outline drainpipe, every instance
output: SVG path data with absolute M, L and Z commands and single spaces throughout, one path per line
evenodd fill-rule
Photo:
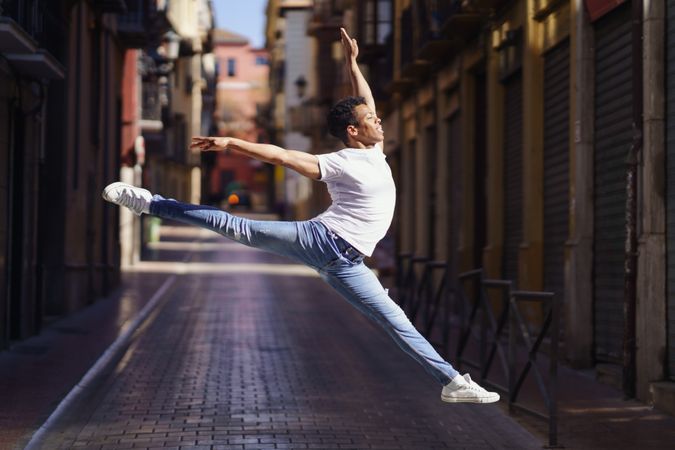
M 632 66 L 633 116 L 633 137 L 627 160 L 626 193 L 626 222 L 624 280 L 624 328 L 623 363 L 623 391 L 626 398 L 634 398 L 636 391 L 636 293 L 637 271 L 637 220 L 638 186 L 637 173 L 643 138 L 643 95 L 642 30 L 643 0 L 632 0 Z

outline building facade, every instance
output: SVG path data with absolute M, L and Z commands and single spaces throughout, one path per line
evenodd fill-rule
M 408 0 L 315 1 L 310 33 L 319 49 L 316 67 L 336 67 L 340 56 L 325 50 L 338 42 L 337 28 L 344 25 L 359 41 L 361 63 L 374 91 L 386 134 L 385 149 L 397 181 L 398 205 L 394 222 L 395 253 L 445 261 L 454 280 L 464 271 L 482 267 L 487 277 L 511 281 L 516 289 L 554 292 L 562 305 L 562 334 L 566 362 L 574 367 L 594 368 L 598 377 L 623 389 L 625 393 L 674 412 L 675 349 L 671 259 L 672 195 L 671 134 L 672 20 L 675 3 L 640 0 L 462 0 L 436 1 Z M 339 77 L 316 70 L 317 84 L 330 79 L 306 110 L 326 100 L 337 100 L 348 88 Z M 532 325 L 541 322 L 542 312 L 535 307 L 525 312 Z M 313 125 L 312 142 L 324 149 Z M 321 29 L 329 30 L 325 43 L 321 43 Z
M 121 37 L 126 44 L 122 85 L 122 133 L 120 179 L 128 183 L 144 187 L 167 196 L 199 204 L 203 184 L 199 156 L 191 153 L 188 148 L 191 136 L 212 134 L 216 76 L 215 58 L 212 52 L 212 33 L 214 22 L 211 2 L 206 0 L 162 2 L 154 0 L 138 0 L 127 4 L 128 8 L 125 14 L 119 16 L 118 27 Z M 132 265 L 140 259 L 143 242 L 151 238 L 150 221 L 141 226 L 142 220 L 127 210 L 120 210 L 121 260 L 123 266 Z
M 269 74 L 268 55 L 266 49 L 256 49 L 251 47 L 247 38 L 225 30 L 217 29 L 214 33 L 214 51 L 216 63 L 218 68 L 215 113 L 215 131 L 217 135 L 235 137 L 254 142 L 268 142 L 267 122 L 269 107 Z M 239 207 L 245 207 L 255 211 L 270 211 L 276 202 L 273 187 L 274 167 L 234 153 L 206 153 L 203 157 L 206 183 L 204 198 L 208 203 L 228 207 L 227 200 L 230 194 L 235 193 L 239 198 Z
M 145 166 L 143 172 L 143 183 L 153 192 L 160 192 L 166 196 L 199 204 L 201 196 L 200 156 L 189 151 L 190 137 L 203 134 L 202 118 L 209 118 L 202 109 L 203 89 L 214 84 L 209 82 L 215 75 L 212 51 L 212 31 L 214 24 L 210 2 L 205 0 L 195 1 L 183 0 L 164 3 L 164 20 L 166 28 L 159 41 L 144 49 L 142 56 L 142 95 L 143 100 L 141 130 L 145 143 Z
M 554 291 L 562 302 L 565 354 L 570 365 L 595 368 L 598 376 L 639 398 L 673 411 L 674 405 L 670 393 L 672 342 L 667 340 L 668 316 L 665 212 L 668 201 L 664 182 L 664 116 L 665 68 L 664 47 L 666 8 L 656 1 L 550 1 L 546 0 L 439 2 L 398 0 L 394 3 L 395 51 L 393 78 L 386 88 L 395 99 L 392 107 L 384 110 L 385 117 L 396 117 L 400 124 L 401 194 L 399 250 L 434 259 L 447 259 L 455 273 L 481 267 L 489 277 L 510 280 L 517 289 Z M 537 322 L 539 313 L 530 310 L 530 321 Z
M 115 178 L 119 160 L 120 84 L 124 50 L 117 37 L 116 15 L 124 10 L 123 2 L 13 0 L 0 2 L 0 105 L 0 237 L 0 349 L 39 332 L 42 327 L 53 319 L 82 307 L 109 293 L 119 279 L 119 245 L 115 221 L 118 211 L 101 203 L 98 195 L 106 183 Z
M 208 47 L 212 18 L 209 1 L 109 0 L 3 0 L 0 4 L 0 262 L 0 350 L 9 347 L 13 341 L 30 337 L 53 320 L 90 304 L 112 292 L 120 279 L 120 262 L 132 262 L 139 252 L 123 247 L 141 233 L 139 224 L 122 216 L 118 208 L 100 200 L 103 187 L 121 177 L 140 184 L 144 165 L 150 159 L 157 173 L 144 176 L 170 195 L 177 193 L 198 201 L 200 179 L 194 170 L 199 164 L 198 156 L 188 156 L 187 147 L 190 134 L 201 134 L 202 97 L 209 85 L 202 76 L 201 56 Z M 154 147 L 147 128 L 155 132 L 159 126 L 171 150 L 181 154 L 167 163 L 163 157 L 166 147 Z
M 311 138 L 305 134 L 306 124 L 302 122 L 303 116 L 291 113 L 305 102 L 306 98 L 311 97 L 318 87 L 315 76 L 316 72 L 315 64 L 319 59 L 316 42 L 308 33 L 313 13 L 314 2 L 310 0 L 270 0 L 267 7 L 266 46 L 270 56 L 270 89 L 273 130 L 272 136 L 273 142 L 284 147 L 300 151 L 317 153 L 317 149 L 313 148 Z M 279 200 L 283 199 L 283 215 L 290 219 L 306 219 L 312 217 L 312 192 L 315 187 L 311 181 L 291 170 L 280 168 L 276 171 L 275 179 Z

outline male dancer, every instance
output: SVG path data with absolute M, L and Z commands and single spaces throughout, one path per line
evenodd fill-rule
M 442 386 L 441 399 L 446 402 L 492 403 L 500 400 L 497 393 L 487 391 L 472 380 L 468 374 L 461 375 L 435 351 L 431 345 L 415 328 L 398 305 L 391 299 L 374 274 L 363 262 L 364 257 L 371 255 L 378 241 L 382 239 L 390 225 L 395 207 L 395 185 L 383 151 L 384 135 L 381 120 L 377 117 L 372 93 L 357 64 L 358 44 L 341 28 L 341 39 L 354 96 L 343 99 L 330 110 L 328 117 L 329 132 L 343 141 L 347 148 L 330 154 L 317 155 L 226 137 L 194 137 L 190 149 L 197 151 L 234 151 L 265 162 L 290 168 L 303 175 L 326 183 L 332 199 L 332 205 L 323 213 L 311 220 L 298 222 L 255 221 L 238 217 L 212 207 L 187 204 L 165 199 L 144 189 L 118 182 L 107 186 L 102 194 L 104 199 L 130 209 L 138 215 L 145 213 L 206 228 L 246 245 L 283 255 L 316 269 L 323 279 L 360 311 L 381 326 L 403 350 L 422 365 Z

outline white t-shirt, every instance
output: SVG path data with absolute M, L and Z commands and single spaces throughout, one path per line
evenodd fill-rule
M 326 183 L 332 200 L 331 206 L 316 218 L 332 231 L 345 240 L 364 255 L 371 256 L 376 245 L 385 235 L 392 221 L 396 198 L 395 186 L 391 171 L 381 146 L 377 145 L 371 148 L 365 149 L 347 148 L 334 153 L 318 155 L 321 176 L 320 180 Z

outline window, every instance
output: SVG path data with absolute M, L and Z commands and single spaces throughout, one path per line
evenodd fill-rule
M 255 64 L 258 65 L 267 65 L 268 63 L 267 57 L 259 55 L 255 57 Z
M 232 58 L 228 58 L 227 63 L 227 72 L 229 77 L 234 77 L 236 74 L 236 59 Z
M 367 0 L 361 4 L 361 16 L 363 21 L 361 25 L 361 38 L 366 45 L 384 45 L 392 30 L 392 4 L 391 0 Z

